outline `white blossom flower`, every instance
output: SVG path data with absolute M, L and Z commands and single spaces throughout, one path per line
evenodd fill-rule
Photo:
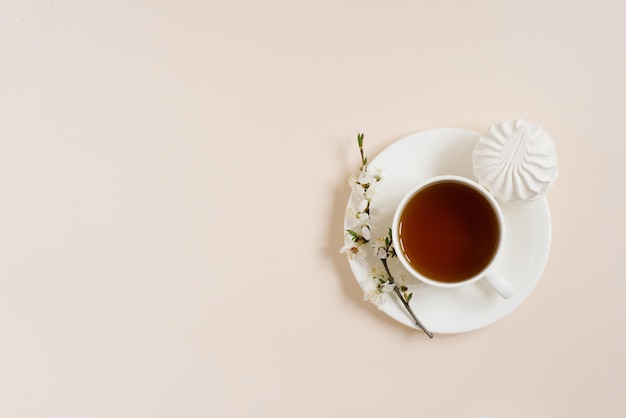
M 348 260 L 352 260 L 356 261 L 365 262 L 367 254 L 366 247 L 361 243 L 349 242 L 340 249 L 340 253 L 345 254 Z
M 354 175 L 351 175 L 348 179 L 348 184 L 355 195 L 362 198 L 365 196 L 365 190 L 363 186 L 357 179 Z
M 364 300 L 372 303 L 380 309 L 381 309 L 387 299 L 387 293 L 381 292 L 377 285 L 372 281 L 368 281 L 368 286 L 364 286 L 363 291 L 364 296 Z
M 370 244 L 371 246 L 375 255 L 380 259 L 386 259 L 388 254 L 387 253 L 386 243 L 384 239 L 380 238 L 376 238 L 372 240 L 371 239 Z
M 370 201 L 377 195 L 378 191 L 378 183 L 374 182 L 376 183 L 371 183 L 369 187 L 364 191 L 364 197 Z
M 382 170 L 378 168 L 368 170 L 368 166 L 364 166 L 361 170 L 358 178 L 353 175 L 349 176 L 348 183 L 355 195 L 364 199 L 368 200 L 368 204 L 372 197 L 377 194 L 378 187 L 378 183 L 383 180 L 381 174 Z M 365 204 L 362 201 L 361 204 Z M 359 211 L 364 211 L 364 209 Z
M 369 225 L 370 217 L 368 213 L 357 212 L 354 208 L 349 208 L 346 212 L 345 226 L 347 230 L 348 229 L 354 230 L 356 231 L 361 229 L 365 225 Z
M 371 170 L 361 171 L 359 178 L 355 181 L 363 186 L 363 197 L 369 200 L 378 193 L 378 183 L 383 180 L 381 174 L 383 170 L 376 168 Z
M 389 293 L 394 290 L 395 285 L 392 283 L 388 281 L 380 285 L 381 291 L 385 293 Z
M 378 309 L 382 309 L 383 306 L 387 299 L 386 294 L 382 293 L 381 293 L 376 289 L 372 289 L 374 290 L 364 290 L 364 300 L 373 303 Z
M 383 277 L 381 272 L 373 268 L 368 277 L 362 285 L 364 293 L 364 300 L 371 302 L 380 309 L 382 309 L 382 307 L 389 297 L 389 293 L 394 290 L 394 284 Z
M 378 167 L 371 167 L 367 166 L 363 168 L 362 167 L 358 180 L 361 184 L 371 184 L 382 180 L 381 174 L 383 170 Z
M 400 285 L 405 285 L 409 282 L 407 274 L 402 271 L 397 272 L 399 273 L 394 273 L 394 275 L 396 279 L 396 283 Z

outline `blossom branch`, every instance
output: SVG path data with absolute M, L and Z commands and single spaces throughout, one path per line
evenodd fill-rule
M 377 258 L 381 261 L 385 271 L 383 274 L 376 274 L 373 269 L 373 282 L 364 287 L 365 299 L 374 303 L 380 308 L 387 293 L 393 289 L 417 326 L 433 339 L 433 335 L 417 318 L 409 304 L 413 293 L 407 293 L 408 289 L 405 285 L 398 286 L 390 271 L 387 260 L 396 256 L 392 241 L 391 228 L 385 238 L 372 240 L 372 233 L 369 225 L 370 219 L 370 206 L 372 198 L 376 193 L 378 182 L 382 181 L 381 171 L 368 172 L 368 161 L 363 149 L 364 135 L 360 132 L 357 137 L 362 164 L 359 177 L 350 176 L 349 183 L 355 196 L 361 199 L 354 208 L 349 209 L 348 220 L 352 223 L 345 233 L 350 242 L 345 245 L 340 252 L 345 253 L 348 258 L 353 260 L 359 258 L 364 260 L 366 256 L 366 244 L 370 244 Z
M 417 326 L 423 331 L 424 331 L 429 338 L 433 338 L 433 334 L 429 331 L 417 317 L 410 306 L 409 303 L 412 297 L 412 293 L 406 294 L 407 289 L 404 285 L 402 291 L 401 290 L 396 283 L 389 269 L 387 261 L 387 257 L 380 259 L 387 274 L 389 282 L 394 285 L 393 290 L 399 298 Z M 388 237 L 385 241 L 387 245 L 386 250 L 386 254 L 392 252 L 395 257 L 395 250 L 392 245 L 391 232 L 390 228 Z

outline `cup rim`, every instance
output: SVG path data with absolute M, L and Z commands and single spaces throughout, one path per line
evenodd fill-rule
M 414 268 L 410 264 L 399 247 L 394 248 L 396 255 L 405 269 L 414 277 L 427 284 L 438 287 L 453 288 L 473 283 L 481 279 L 491 271 L 501 252 L 504 240 L 505 229 L 502 211 L 494 196 L 484 187 L 477 182 L 466 177 L 455 175 L 441 175 L 428 178 L 421 182 L 407 192 L 402 198 L 396 208 L 392 223 L 392 238 L 394 245 L 399 242 L 399 223 L 401 214 L 408 203 L 417 193 L 426 187 L 436 183 L 447 181 L 454 181 L 465 185 L 472 188 L 480 193 L 490 204 L 496 215 L 499 228 L 499 234 L 497 248 L 489 263 L 479 272 L 475 275 L 464 280 L 456 282 L 443 282 L 432 279 L 420 273 Z

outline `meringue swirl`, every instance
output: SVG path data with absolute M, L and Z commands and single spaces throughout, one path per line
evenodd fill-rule
M 555 146 L 549 134 L 539 126 L 527 122 L 521 119 L 510 122 L 503 122 L 491 126 L 484 134 L 480 135 L 472 153 L 473 171 L 480 184 L 490 191 L 498 200 L 504 203 L 521 203 L 535 200 L 543 196 L 547 191 L 551 189 L 558 175 L 557 165 L 558 161 Z

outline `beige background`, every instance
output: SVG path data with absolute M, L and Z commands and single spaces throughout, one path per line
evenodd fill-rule
M 0 0 L 0 418 L 208 417 L 391 417 L 494 418 L 626 416 L 626 317 L 624 164 L 626 160 L 626 4 L 622 1 L 286 1 L 156 1 Z M 428 338 L 391 320 L 363 298 L 342 254 L 342 218 L 349 191 L 344 180 L 359 167 L 355 133 L 364 131 L 370 158 L 398 138 L 422 129 L 450 126 L 484 131 L 489 125 L 521 117 L 545 127 L 557 143 L 561 176 L 548 197 L 554 226 L 550 259 L 538 287 L 518 310 L 498 323 L 474 333 Z

